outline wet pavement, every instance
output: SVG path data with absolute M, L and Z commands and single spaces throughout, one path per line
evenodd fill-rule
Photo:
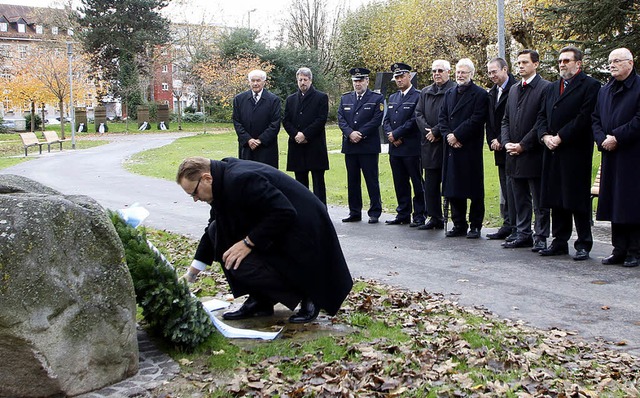
M 574 262 L 570 256 L 542 257 L 528 249 L 503 249 L 499 241 L 446 238 L 443 231 L 419 231 L 404 225 L 385 225 L 384 220 L 392 219 L 394 215 L 384 213 L 379 224 L 339 222 L 348 212 L 346 208 L 330 206 L 329 210 L 353 276 L 375 279 L 389 285 L 443 294 L 463 305 L 485 307 L 504 318 L 520 319 L 532 326 L 545 329 L 554 327 L 575 331 L 583 338 L 610 342 L 612 347 L 640 356 L 640 269 L 601 265 L 600 260 L 611 252 L 608 223 L 597 222 L 594 228 L 594 246 L 589 261 Z M 91 196 L 107 208 L 116 209 L 138 202 L 152 212 L 145 225 L 199 238 L 208 217 L 208 205 L 193 202 L 174 182 L 130 174 L 123 169 L 122 163 L 134 153 L 168 144 L 183 134 L 105 136 L 115 141 L 107 145 L 80 151 L 57 151 L 0 171 L 26 176 L 67 194 L 82 194 Z M 482 229 L 482 236 L 496 229 Z

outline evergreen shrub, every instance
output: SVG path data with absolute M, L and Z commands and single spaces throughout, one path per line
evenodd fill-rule
M 160 336 L 171 343 L 178 349 L 190 352 L 207 339 L 216 330 L 199 300 L 191 295 L 186 282 L 177 279 L 177 275 L 174 269 L 148 246 L 145 229 L 136 229 L 130 226 L 115 212 L 110 211 L 109 215 L 122 242 L 125 249 L 127 264 L 134 283 L 137 304 L 141 307 L 143 316 L 149 331 Z

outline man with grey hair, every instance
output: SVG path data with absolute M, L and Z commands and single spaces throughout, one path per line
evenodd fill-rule
M 485 210 L 484 202 L 483 150 L 484 130 L 488 104 L 488 96 L 486 91 L 475 84 L 472 79 L 475 71 L 473 63 L 470 59 L 464 58 L 457 61 L 455 74 L 457 86 L 448 90 L 445 94 L 439 118 L 440 131 L 445 140 L 443 171 L 443 194 L 451 205 L 453 229 L 447 232 L 446 237 L 466 236 L 471 239 L 479 239 Z M 467 224 L 467 199 L 470 199 L 469 221 Z
M 294 171 L 296 180 L 309 188 L 309 172 L 312 177 L 314 194 L 326 205 L 326 191 L 324 173 L 329 167 L 325 126 L 328 115 L 328 94 L 316 90 L 312 83 L 312 73 L 310 68 L 299 68 L 296 74 L 296 79 L 299 90 L 286 99 L 283 122 L 283 126 L 289 137 L 286 171 Z
M 426 223 L 417 228 L 421 230 L 444 229 L 444 221 L 442 209 L 441 192 L 443 153 L 443 142 L 438 119 L 445 92 L 450 88 L 455 87 L 455 83 L 449 77 L 451 66 L 447 60 L 434 60 L 431 69 L 434 83 L 422 89 L 415 112 L 417 124 L 421 134 L 421 164 L 423 172 L 426 208 L 426 214 L 429 218 Z
M 261 162 L 278 168 L 278 150 L 277 135 L 280 129 L 281 113 L 280 99 L 264 88 L 267 76 L 263 70 L 253 70 L 248 75 L 250 90 L 237 94 L 233 101 L 233 121 L 239 144 L 239 158 Z
M 618 264 L 628 267 L 640 266 L 640 209 L 637 204 L 640 193 L 640 175 L 637 170 L 640 157 L 640 76 L 635 72 L 632 53 L 627 48 L 618 48 L 611 52 L 608 59 L 611 78 L 607 84 L 600 89 L 592 119 L 593 134 L 598 148 L 602 154 L 602 165 L 597 213 L 597 219 L 611 221 L 612 254 L 601 261 L 606 265 Z

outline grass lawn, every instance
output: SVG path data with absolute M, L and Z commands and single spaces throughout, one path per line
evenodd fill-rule
M 182 138 L 167 146 L 139 153 L 133 156 L 125 167 L 132 172 L 144 175 L 173 180 L 179 164 L 187 156 L 201 156 L 216 159 L 232 156 L 237 156 L 237 140 L 231 124 L 227 124 L 225 129 L 220 129 L 218 124 L 214 134 L 200 134 L 192 137 Z M 340 153 L 342 135 L 338 127 L 334 125 L 327 125 L 327 144 L 329 152 L 330 169 L 325 175 L 327 190 L 327 199 L 330 204 L 347 207 L 347 188 L 346 171 L 344 163 L 344 155 Z M 491 226 L 499 225 L 499 185 L 496 166 L 494 166 L 493 155 L 489 150 L 484 151 L 485 185 L 485 201 L 486 207 L 485 224 Z M 388 158 L 387 154 L 381 154 L 380 159 L 380 182 L 383 207 L 385 212 L 394 213 L 397 205 Z M 286 166 L 287 146 L 287 135 L 282 129 L 279 135 L 280 169 L 284 170 Z M 368 201 L 368 196 L 363 179 L 362 183 L 363 197 L 366 209 Z

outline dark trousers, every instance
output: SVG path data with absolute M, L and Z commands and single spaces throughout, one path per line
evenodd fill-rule
M 382 211 L 382 207 L 379 182 L 379 154 L 345 154 L 345 162 L 347 173 L 348 195 L 349 215 L 361 217 L 361 213 L 363 205 L 361 182 L 361 173 L 364 178 L 370 201 L 370 206 L 368 212 L 368 217 L 380 217 Z
M 309 172 L 312 178 L 313 184 L 313 192 L 318 199 L 320 199 L 326 206 L 326 188 L 324 176 L 325 170 L 310 170 L 312 171 L 295 172 L 295 179 L 301 183 L 306 187 L 309 188 Z
M 467 198 L 448 198 L 451 208 L 451 217 L 454 227 L 466 230 L 469 225 L 473 228 L 477 229 L 481 229 L 485 211 L 484 198 L 471 199 L 469 209 L 469 222 L 467 223 Z
M 626 257 L 627 256 L 631 256 L 636 258 L 640 258 L 640 224 L 625 224 L 611 223 L 611 230 L 613 250 L 612 254 L 616 256 Z
M 293 311 L 297 305 L 303 298 L 303 293 L 293 288 L 293 284 L 282 275 L 263 257 L 253 252 L 244 259 L 236 270 L 229 270 L 223 269 L 236 297 L 241 295 L 248 294 L 259 301 L 268 302 L 272 304 L 281 303 Z
M 394 187 L 398 203 L 396 218 L 400 220 L 409 220 L 413 219 L 414 222 L 423 223 L 425 220 L 425 202 L 424 191 L 421 172 L 421 161 L 420 156 L 406 156 L 408 157 L 390 155 L 389 159 L 392 172 Z M 411 186 L 414 192 L 413 201 L 411 198 Z M 412 203 L 413 205 L 413 218 L 412 215 Z
M 426 215 L 431 218 L 438 221 L 444 221 L 443 213 L 441 188 L 442 174 L 442 169 L 424 169 L 424 187 L 426 207 Z
M 577 239 L 573 245 L 576 250 L 584 249 L 590 251 L 593 245 L 593 239 L 591 231 L 591 221 L 589 212 L 572 212 L 571 210 L 560 208 L 552 208 L 551 213 L 553 240 L 553 245 L 559 247 L 566 247 L 571 236 L 574 220 L 576 225 Z
M 514 229 L 516 216 L 514 206 L 509 204 L 508 196 L 507 179 L 505 168 L 505 165 L 497 165 L 498 170 L 500 189 L 500 213 L 503 220 L 503 224 L 502 227 L 505 228 Z
M 540 207 L 540 193 L 541 189 L 540 182 L 540 178 L 518 178 L 508 177 L 507 187 L 510 188 L 511 202 L 513 203 L 516 220 L 515 224 L 519 238 L 524 239 L 532 236 L 531 226 L 533 213 L 535 213 L 535 222 L 533 236 L 538 240 L 546 240 L 550 233 L 550 210 Z

